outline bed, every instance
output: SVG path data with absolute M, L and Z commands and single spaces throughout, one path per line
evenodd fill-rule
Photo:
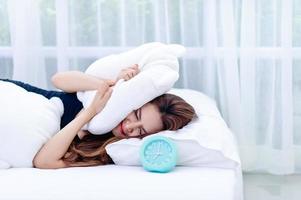
M 32 168 L 32 159 L 36 152 L 51 135 L 56 132 L 59 126 L 60 110 L 53 101 L 45 98 L 38 94 L 34 94 L 12 84 L 0 82 L 1 90 L 0 106 L 2 104 L 0 115 L 0 125 L 2 129 L 0 138 L 0 200 L 10 200 L 61 199 L 65 200 L 70 199 L 98 199 L 111 200 L 128 199 L 132 200 L 139 199 L 183 199 L 194 200 L 198 199 L 207 200 L 242 200 L 242 181 L 240 161 L 234 136 L 222 118 L 217 109 L 215 102 L 199 92 L 181 89 L 172 91 L 181 96 L 195 108 L 198 116 L 186 126 L 176 131 L 166 130 L 156 134 L 171 138 L 177 144 L 179 152 L 178 166 L 173 171 L 164 174 L 145 171 L 142 167 L 139 160 L 139 150 L 143 142 L 148 136 L 140 140 L 136 138 L 120 140 L 107 146 L 106 150 L 116 165 L 80 168 L 73 168 L 53 170 L 43 170 Z M 21 98 L 26 102 L 31 102 L 23 105 L 17 102 Z M 23 117 L 17 118 L 18 113 L 22 113 Z M 11 110 L 11 105 L 12 101 L 15 109 Z M 36 109 L 39 112 L 31 112 Z M 11 125 L 18 124 L 18 126 Z
M 185 90 L 174 90 L 179 96 L 183 96 L 185 100 L 195 107 L 198 117 L 188 125 L 174 132 L 164 131 L 157 133 L 174 139 L 179 149 L 179 155 L 178 166 L 172 171 L 168 173 L 152 173 L 144 170 L 139 162 L 139 150 L 144 139 L 140 140 L 128 139 L 109 144 L 106 149 L 116 165 L 52 170 L 44 170 L 31 168 L 32 158 L 45 140 L 51 136 L 49 128 L 59 128 L 59 120 L 60 115 L 53 101 L 44 98 L 39 95 L 24 91 L 20 88 L 8 83 L 2 83 L 0 104 L 5 112 L 0 115 L 0 124 L 2 128 L 0 144 L 0 200 L 23 200 L 48 199 L 61 200 L 92 199 L 117 200 L 121 199 L 140 200 L 154 199 L 221 200 L 242 200 L 242 180 L 240 162 L 234 136 L 221 117 L 214 102 L 202 94 L 195 91 Z M 9 105 L 14 99 L 14 107 L 19 106 L 14 115 Z M 30 102 L 25 106 L 16 102 L 21 98 Z M 24 114 L 28 113 L 28 117 L 14 118 L 20 112 Z M 54 117 L 52 125 L 50 121 L 51 117 Z M 6 124 L 7 131 L 2 131 Z M 7 113 L 12 116 L 9 121 Z M 30 112 L 35 109 L 40 112 Z M 15 98 L 17 93 L 21 97 Z M 11 126 L 12 123 L 19 126 Z
M 41 95 L 29 92 L 13 84 L 0 81 L 0 128 L 0 200 L 27 200 L 44 199 L 65 200 L 69 199 L 126 200 L 142 200 L 154 199 L 175 200 L 242 200 L 242 181 L 240 161 L 234 136 L 222 118 L 214 101 L 202 93 L 186 89 L 174 89 L 167 92 L 180 96 L 196 109 L 197 116 L 187 126 L 175 131 L 164 130 L 158 133 L 173 140 L 179 149 L 179 155 L 178 166 L 172 171 L 168 173 L 153 173 L 146 171 L 140 166 L 139 153 L 140 148 L 147 136 L 141 140 L 133 138 L 121 140 L 106 146 L 106 150 L 116 165 L 80 168 L 73 168 L 53 170 L 43 170 L 31 168 L 33 158 L 44 143 L 59 131 L 60 120 L 64 110 L 62 103 L 58 98 L 48 99 Z M 105 108 L 100 114 L 106 119 L 106 123 L 94 123 L 98 125 L 106 124 L 117 119 L 108 120 L 105 113 L 117 113 L 121 121 L 129 112 L 124 110 L 124 116 L 121 115 L 121 109 L 137 98 L 132 97 L 146 97 L 150 99 L 143 99 L 128 110 L 138 108 L 151 99 L 164 93 L 166 89 L 171 87 L 178 77 L 178 70 L 177 53 L 170 54 L 169 48 L 157 47 L 162 50 L 154 49 L 140 62 L 134 59 L 138 54 L 134 51 L 101 59 L 89 67 L 91 74 L 101 77 L 110 78 L 93 71 L 93 66 L 99 67 L 104 66 L 110 69 L 114 66 L 130 66 L 135 63 L 139 63 L 139 66 L 149 66 L 130 81 L 115 84 L 114 91 L 125 96 L 116 96 L 113 102 L 114 92 Z M 85 104 L 86 91 L 79 99 Z M 93 99 L 96 91 L 87 91 Z M 115 127 L 120 121 L 115 121 L 111 128 Z M 148 92 L 148 95 L 140 95 L 141 91 Z M 170 70 L 174 70 L 176 74 L 172 75 Z M 102 67 L 97 69 L 103 73 Z M 129 102 L 119 101 L 119 99 L 126 100 Z M 136 91 L 138 95 L 129 92 Z M 134 89 L 137 85 L 141 87 Z
M 70 199 L 74 200 L 78 199 L 117 200 L 151 200 L 155 199 L 192 200 L 242 200 L 242 183 L 240 170 L 199 167 L 184 167 L 178 166 L 172 172 L 166 173 L 153 173 L 145 171 L 142 167 L 136 166 L 128 166 L 106 165 L 108 166 L 86 167 L 82 167 L 53 170 L 43 170 L 32 168 L 13 168 L 6 170 L 0 170 L 0 199 L 11 200 L 31 200 L 52 199 L 56 200 L 63 199 L 65 200 Z

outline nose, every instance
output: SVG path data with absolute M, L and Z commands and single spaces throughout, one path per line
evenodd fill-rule
M 141 122 L 134 122 L 126 121 L 124 127 L 126 134 L 132 133 L 133 132 L 141 126 Z

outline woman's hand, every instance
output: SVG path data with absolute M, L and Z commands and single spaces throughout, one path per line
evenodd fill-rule
M 111 87 L 115 85 L 117 81 L 112 79 L 99 79 L 100 83 L 99 82 L 98 88 L 102 86 L 103 85 L 107 86 L 107 85 Z
M 116 80 L 116 82 L 120 79 L 124 79 L 126 81 L 130 80 L 132 78 L 137 75 L 140 71 L 138 67 L 138 64 L 136 64 L 132 66 L 121 70 L 121 71 L 118 76 Z
M 113 90 L 108 83 L 103 83 L 105 84 L 101 84 L 97 90 L 97 91 L 92 102 L 88 108 L 88 110 L 90 110 L 92 112 L 93 116 L 100 112 L 105 106 L 111 95 Z
M 97 90 L 97 88 L 101 85 L 105 83 L 110 85 L 114 85 L 115 84 L 115 80 L 103 79 L 102 78 L 90 75 L 83 72 L 77 71 L 69 71 L 65 72 L 60 72 L 55 74 L 51 79 L 52 82 L 55 87 L 69 93 L 77 92 L 78 91 Z
M 50 139 L 46 142 L 40 150 L 35 156 L 33 160 L 33 165 L 38 168 L 51 169 L 63 168 L 68 166 L 62 159 L 66 153 L 75 136 L 80 132 L 79 137 L 82 138 L 86 134 L 88 134 L 88 132 L 81 131 L 81 128 L 87 123 L 99 112 L 103 109 L 111 95 L 112 89 L 108 83 L 104 84 L 100 84 L 93 100 L 89 107 L 80 112 L 75 118 L 56 134 Z

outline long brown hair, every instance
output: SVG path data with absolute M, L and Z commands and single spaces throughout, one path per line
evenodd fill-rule
M 120 138 L 116 137 L 111 133 L 108 133 L 103 135 L 97 135 L 89 134 L 85 135 L 82 139 L 75 137 L 63 159 L 65 163 L 69 166 L 92 166 L 109 164 L 113 164 L 112 160 L 104 148 L 109 144 L 120 140 Z M 195 111 L 193 107 L 180 97 L 172 94 L 164 94 L 149 102 L 149 103 L 156 105 L 159 110 L 163 124 L 163 130 L 176 130 L 181 128 L 190 122 L 195 115 Z

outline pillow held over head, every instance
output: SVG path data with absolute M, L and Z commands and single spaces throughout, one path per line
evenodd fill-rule
M 140 73 L 128 81 L 120 80 L 115 85 L 111 96 L 104 109 L 99 113 L 88 123 L 82 129 L 87 130 L 93 134 L 102 134 L 110 132 L 115 127 L 132 111 L 139 108 L 156 97 L 164 93 L 170 89 L 177 80 L 179 76 L 178 72 L 179 68 L 177 57 L 183 54 L 185 50 L 183 46 L 174 44 L 170 45 L 166 45 L 161 43 L 148 43 L 126 52 L 120 54 L 107 56 L 96 61 L 89 66 L 85 73 L 101 78 L 110 79 L 115 79 L 121 70 L 135 64 L 139 64 Z M 90 105 L 96 92 L 97 91 L 82 91 L 77 93 L 77 97 L 83 104 L 85 108 Z

